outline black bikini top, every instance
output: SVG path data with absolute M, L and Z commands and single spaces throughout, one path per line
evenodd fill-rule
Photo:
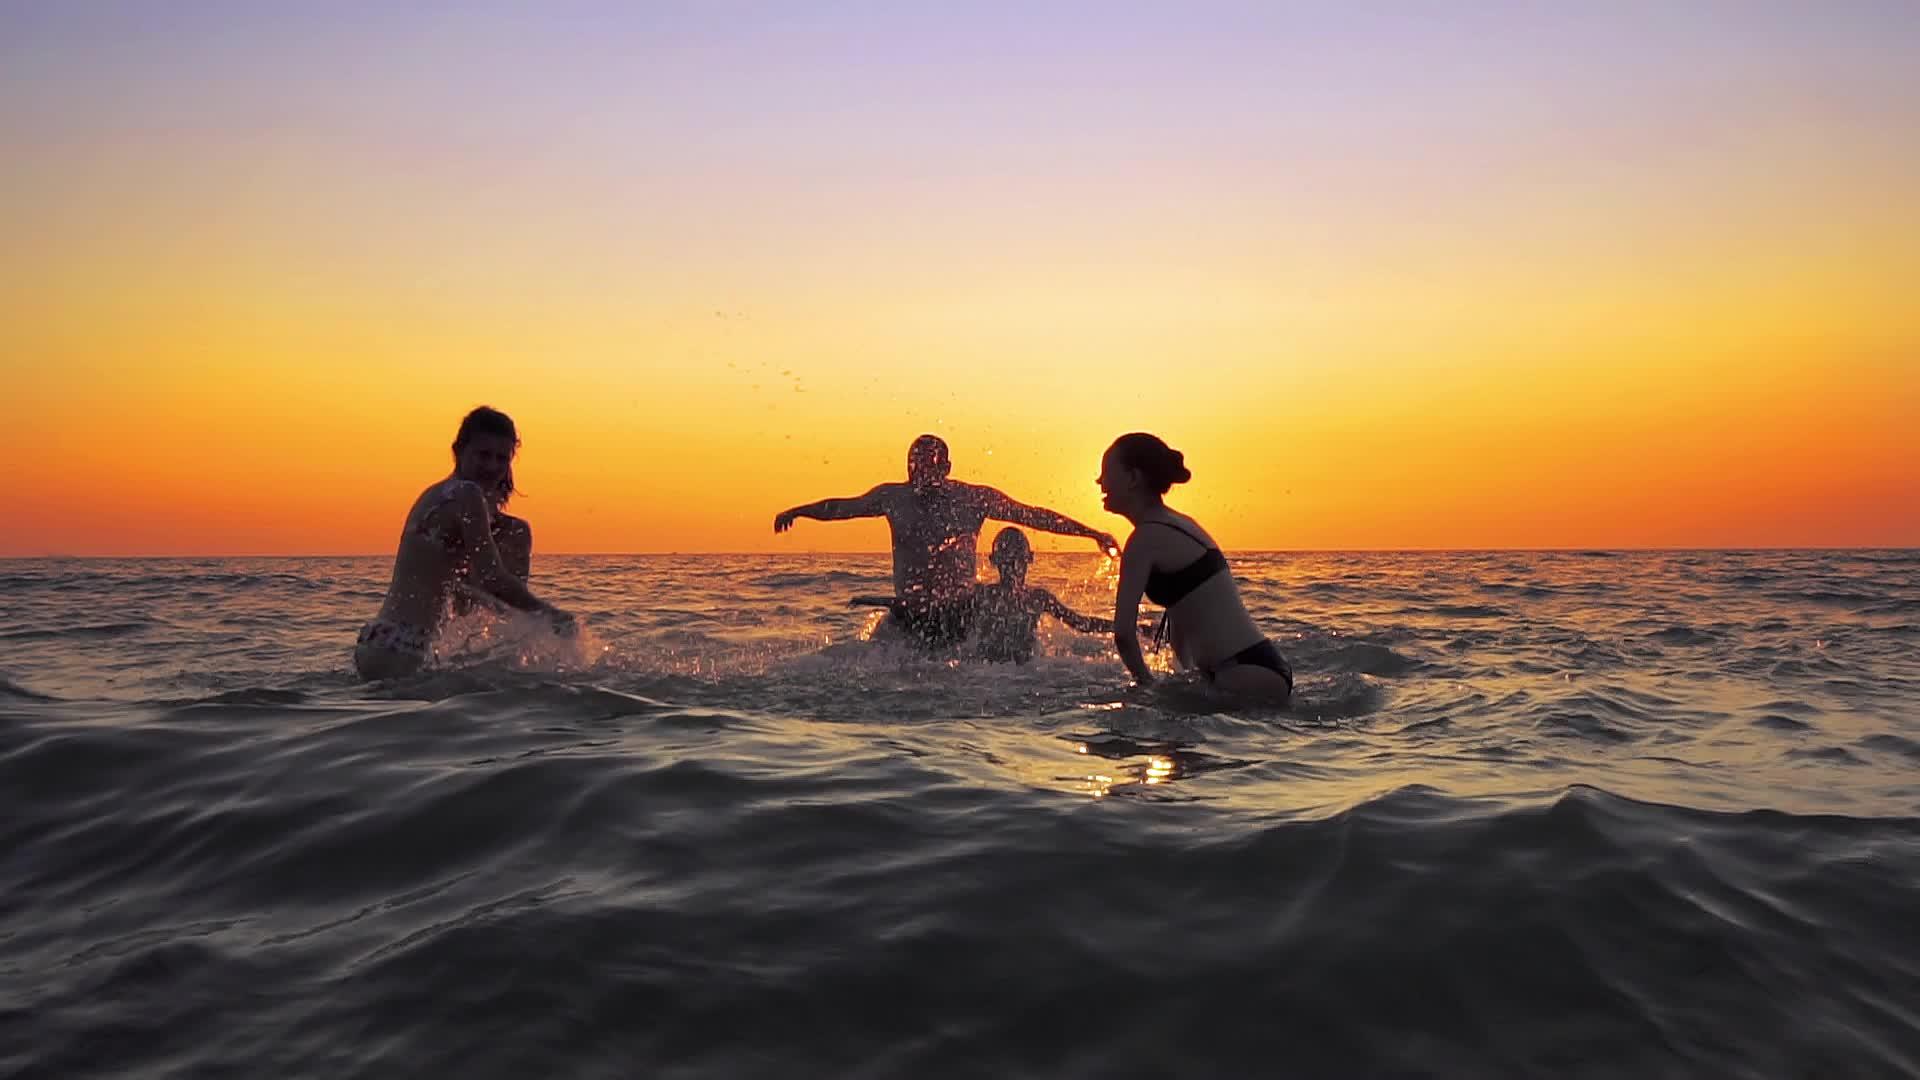
M 1150 601 L 1163 607 L 1171 607 L 1215 575 L 1228 570 L 1228 564 L 1221 550 L 1210 546 L 1190 531 L 1170 522 L 1152 521 L 1145 524 L 1160 524 L 1178 531 L 1206 547 L 1204 553 L 1187 565 L 1175 571 L 1150 570 L 1145 585 L 1145 595 Z

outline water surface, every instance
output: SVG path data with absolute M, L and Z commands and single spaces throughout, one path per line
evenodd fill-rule
M 1041 658 L 1022 667 L 928 661 L 860 640 L 872 614 L 844 600 L 889 587 L 885 556 L 538 557 L 535 585 L 588 623 L 576 644 L 509 621 L 466 619 L 444 644 L 443 669 L 403 682 L 362 686 L 348 672 L 354 631 L 379 605 L 385 559 L 27 560 L 0 564 L 0 1076 L 760 1076 L 825 1075 L 1920 1076 L 1920 722 L 1920 552 L 1237 554 L 1242 591 L 1301 676 L 1292 710 L 1237 710 L 1186 686 L 1131 694 L 1108 642 L 1050 625 Z M 1043 555 L 1034 575 L 1083 612 L 1108 610 L 1112 570 L 1093 558 Z

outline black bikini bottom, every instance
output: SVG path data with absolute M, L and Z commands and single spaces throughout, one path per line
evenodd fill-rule
M 1286 680 L 1290 693 L 1293 686 L 1293 677 L 1289 666 L 1270 639 L 1264 639 L 1254 645 L 1240 651 L 1209 671 L 1210 678 L 1217 674 L 1220 669 L 1230 665 L 1239 664 L 1262 667 L 1281 675 Z

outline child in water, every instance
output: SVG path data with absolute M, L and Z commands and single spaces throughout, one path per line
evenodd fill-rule
M 1027 585 L 1024 578 L 1033 560 L 1030 544 L 1020 528 L 1006 527 L 995 536 L 990 558 L 1000 575 L 1000 582 L 975 586 L 972 597 L 972 643 L 982 660 L 1024 663 L 1033 657 L 1039 618 L 1045 613 L 1083 633 L 1112 633 L 1112 620 L 1089 617 L 1070 610 L 1047 589 Z

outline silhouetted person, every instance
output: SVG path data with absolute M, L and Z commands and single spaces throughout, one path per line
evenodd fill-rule
M 1129 519 L 1135 526 L 1123 553 L 1115 604 L 1114 629 L 1116 645 L 1124 664 L 1141 685 L 1153 681 L 1138 640 L 1137 614 L 1142 595 L 1166 609 L 1166 625 L 1176 658 L 1182 665 L 1202 671 L 1215 686 L 1238 695 L 1287 702 L 1292 692 L 1293 676 L 1285 660 L 1248 614 L 1223 552 L 1194 520 L 1167 507 L 1162 498 L 1172 485 L 1192 479 L 1181 454 L 1153 435 L 1133 432 L 1118 438 L 1104 455 L 1098 481 L 1106 508 Z
M 967 635 L 971 594 L 976 578 L 976 550 L 980 528 L 990 518 L 1064 535 L 1091 538 L 1107 553 L 1118 550 L 1114 538 L 1053 511 L 1019 503 L 994 488 L 951 480 L 949 451 L 943 439 L 923 434 L 909 447 L 906 483 L 884 483 L 857 497 L 823 500 L 782 511 L 774 520 L 774 531 L 785 533 L 800 516 L 826 521 L 885 516 L 891 528 L 895 596 L 890 614 L 905 632 L 927 647 L 955 644 Z
M 1027 585 L 1025 578 L 1034 558 L 1030 543 L 1019 529 L 1007 526 L 996 535 L 989 558 L 1001 576 L 997 583 L 979 585 L 974 589 L 971 644 L 981 658 L 991 661 L 1023 663 L 1031 659 L 1035 650 L 1039 619 L 1046 614 L 1083 633 L 1111 632 L 1112 620 L 1081 615 L 1068 608 L 1046 588 Z
M 501 483 L 508 476 L 519 442 L 512 420 L 504 414 L 482 405 L 464 417 L 452 446 L 455 467 L 450 475 L 428 487 L 413 503 L 403 524 L 388 592 L 378 615 L 361 629 L 354 655 L 355 668 L 363 678 L 376 679 L 412 674 L 424 664 L 433 638 L 448 611 L 450 596 L 464 573 L 473 584 L 509 607 L 546 613 L 561 630 L 571 629 L 572 617 L 535 597 L 505 566 L 492 529 L 491 506 Z

